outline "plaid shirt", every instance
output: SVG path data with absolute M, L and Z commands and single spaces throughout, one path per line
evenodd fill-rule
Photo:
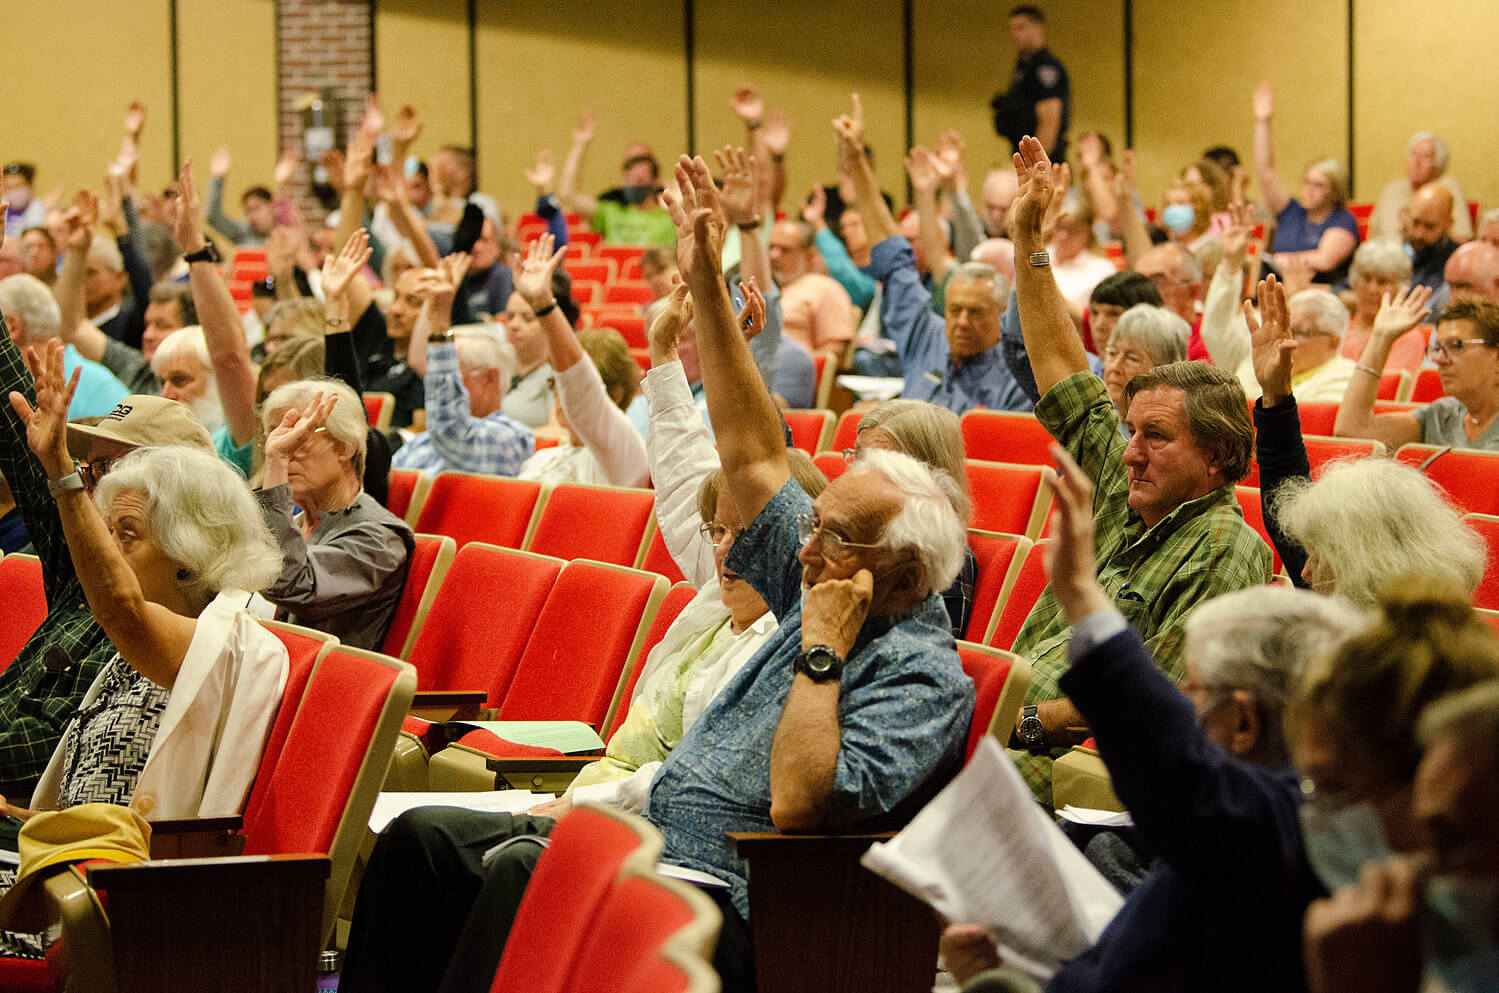
M 29 796 L 100 667 L 116 652 L 89 610 L 65 541 L 56 505 L 47 488 L 47 475 L 28 447 L 25 429 L 7 402 L 0 413 L 0 471 L 7 481 L 42 564 L 49 614 L 0 676 L 0 793 L 16 803 Z M 32 380 L 0 318 L 0 393 L 19 392 L 35 405 Z
M 1178 682 L 1184 674 L 1184 618 L 1197 604 L 1219 595 L 1270 581 L 1271 550 L 1244 520 L 1231 483 L 1178 506 L 1151 529 L 1127 506 L 1128 474 L 1121 457 L 1126 444 L 1103 383 L 1090 372 L 1081 372 L 1055 385 L 1036 406 L 1037 418 L 1079 463 L 1095 484 L 1094 506 L 1099 582 L 1126 619 L 1142 635 L 1152 656 L 1170 678 Z M 1031 704 L 1062 697 L 1057 680 L 1068 667 L 1066 648 L 1071 632 L 1059 603 L 1048 586 L 1017 636 L 1014 651 L 1032 661 L 1033 675 L 1025 702 Z M 1065 748 L 1043 757 L 1012 749 L 1011 754 L 1039 801 L 1051 803 L 1051 763 Z
M 426 430 L 396 452 L 392 460 L 393 468 L 435 471 L 448 470 L 514 476 L 534 450 L 534 438 L 529 428 L 497 411 L 483 418 L 476 417 L 471 413 L 468 393 L 463 383 L 455 344 L 441 344 L 429 347 L 427 369 L 424 380 L 427 413 Z

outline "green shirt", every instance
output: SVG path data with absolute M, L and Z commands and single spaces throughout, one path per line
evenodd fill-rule
M 212 439 L 220 459 L 237 470 L 242 477 L 248 479 L 253 471 L 253 457 L 254 445 L 253 441 L 241 446 L 234 443 L 229 427 L 225 424 L 213 432 Z
M 607 200 L 600 200 L 592 219 L 592 228 L 602 236 L 604 241 L 615 244 L 652 246 L 661 245 L 674 245 L 676 241 L 676 228 L 665 208 L 638 209 Z
M 1271 550 L 1244 520 L 1231 482 L 1177 507 L 1151 529 L 1128 505 L 1128 473 L 1122 459 L 1125 442 L 1103 382 L 1086 370 L 1057 383 L 1037 404 L 1035 412 L 1042 425 L 1065 447 L 1094 483 L 1095 542 L 1099 581 L 1126 619 L 1138 630 L 1165 673 L 1178 682 L 1184 674 L 1184 619 L 1198 603 L 1229 592 L 1269 582 L 1271 574 Z M 1071 631 L 1058 601 L 1048 586 L 1017 636 L 1013 650 L 1032 662 L 1032 678 L 1025 702 L 1031 704 L 1060 698 L 1057 681 L 1068 665 L 1066 650 Z M 1043 757 L 1012 749 L 1012 756 L 1040 803 L 1051 804 L 1051 763 L 1065 748 Z

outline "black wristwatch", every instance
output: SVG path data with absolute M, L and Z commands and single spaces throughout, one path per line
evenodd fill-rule
M 210 262 L 216 264 L 221 263 L 221 258 L 212 241 L 205 239 L 204 247 L 194 252 L 185 254 L 184 259 L 189 264 L 200 262 Z
M 1016 734 L 1022 746 L 1034 754 L 1043 754 L 1047 751 L 1044 726 L 1037 714 L 1037 705 L 1026 705 L 1022 711 L 1022 718 L 1016 728 Z
M 830 646 L 817 644 L 803 650 L 798 656 L 795 663 L 795 671 L 806 675 L 817 683 L 839 678 L 846 662 Z

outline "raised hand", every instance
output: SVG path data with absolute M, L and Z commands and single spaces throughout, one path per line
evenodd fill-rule
M 416 141 L 422 132 L 423 125 L 419 117 L 417 109 L 411 104 L 405 104 L 396 113 L 393 135 L 397 144 L 408 146 Z
M 132 139 L 138 141 L 146 119 L 146 107 L 140 100 L 133 100 L 128 104 L 124 119 L 124 133 Z
M 515 277 L 515 290 L 535 309 L 541 309 L 551 304 L 554 300 L 552 285 L 553 274 L 566 255 L 567 245 L 553 251 L 554 237 L 548 232 L 530 244 L 528 253 Z
M 1103 144 L 1099 135 L 1095 132 L 1088 132 L 1079 140 L 1078 147 L 1079 162 L 1086 169 L 1093 169 L 1099 165 L 1103 157 Z
M 572 132 L 573 143 L 584 145 L 591 143 L 595 136 L 597 124 L 596 114 L 591 108 L 581 113 Z
M 200 201 L 195 191 L 191 173 L 191 158 L 183 161 L 178 180 L 178 196 L 173 203 L 173 233 L 180 249 L 186 254 L 202 249 L 205 244 L 200 218 Z
M 542 149 L 537 152 L 533 166 L 524 171 L 524 177 L 536 190 L 538 196 L 545 196 L 552 193 L 555 173 L 555 168 L 552 154 L 549 149 Z
M 817 230 L 825 229 L 826 195 L 825 191 L 821 185 L 813 187 L 808 199 L 802 208 L 802 216 L 803 220 Z
M 1050 244 L 1053 238 L 1066 201 L 1066 196 L 1070 186 L 1070 166 L 1065 163 L 1054 163 L 1051 170 L 1052 182 L 1051 202 L 1043 218 L 1042 236 L 1045 243 Z
M 1136 158 L 1133 149 L 1125 149 L 1121 154 L 1114 177 L 1114 189 L 1116 196 L 1122 201 L 1132 201 L 1133 195 L 1137 188 L 1136 169 Z
M 939 171 L 937 157 L 927 147 L 918 145 L 912 148 L 904 160 L 913 187 L 917 193 L 935 193 L 942 184 L 943 178 Z
M 757 201 L 754 159 L 741 148 L 725 145 L 722 149 L 715 151 L 715 158 L 723 179 L 723 187 L 719 195 L 722 207 L 728 223 L 738 226 L 756 225 L 761 221 L 756 208 Z
M 861 99 L 857 93 L 850 93 L 851 109 L 849 114 L 842 115 L 833 121 L 834 129 L 845 148 L 863 155 L 865 123 Z
M 344 188 L 344 180 L 346 165 L 344 152 L 337 148 L 328 148 L 321 157 L 320 164 L 326 172 L 329 184 L 337 193 L 341 194 Z
M 305 232 L 298 228 L 279 226 L 271 231 L 266 241 L 267 271 L 279 280 L 292 278 L 292 272 L 301 244 L 305 244 L 306 238 Z M 325 274 L 323 286 L 326 295 L 327 287 Z
M 720 272 L 722 244 L 725 223 L 720 207 L 716 188 L 702 158 L 682 155 L 674 167 L 677 191 L 667 190 L 664 195 L 670 215 L 678 230 L 677 251 L 679 268 L 684 280 L 690 284 L 697 266 L 706 260 L 714 273 Z M 699 239 L 707 239 L 701 246 Z
M 278 158 L 273 175 L 274 183 L 278 190 L 286 187 L 290 183 L 301 160 L 300 153 L 296 147 L 290 147 L 283 151 Z
M 1012 227 L 1017 236 L 1022 232 L 1030 234 L 1038 242 L 1044 244 L 1043 232 L 1044 222 L 1052 203 L 1056 177 L 1045 149 L 1034 136 L 1026 136 L 1021 140 L 1018 151 L 1013 154 L 1012 162 L 1016 171 L 1019 189 L 1014 201 Z
M 87 251 L 91 243 L 99 209 L 97 198 L 88 190 L 80 189 L 75 195 L 71 209 L 63 216 L 67 231 L 66 242 L 68 250 Z
M 752 277 L 746 282 L 741 282 L 740 287 L 745 297 L 745 302 L 736 317 L 736 322 L 746 341 L 751 340 L 764 330 L 766 321 L 765 308 L 765 299 L 759 288 L 756 278 Z
M 361 271 L 371 256 L 368 233 L 362 226 L 352 234 L 338 253 L 329 253 L 324 259 L 321 272 L 321 284 L 325 299 L 330 302 L 343 302 L 351 281 L 356 274 Z
M 386 124 L 385 117 L 377 94 L 371 93 L 366 96 L 359 132 L 373 141 L 384 133 Z
M 59 339 L 52 339 L 43 343 L 41 351 L 29 346 L 23 351 L 23 358 L 34 379 L 37 406 L 34 410 L 21 392 L 10 392 L 10 402 L 19 419 L 26 426 L 28 445 L 38 457 L 50 477 L 59 478 L 72 469 L 73 461 L 68 451 L 66 433 L 69 405 L 76 390 L 81 369 L 75 369 L 70 380 L 64 376 L 64 345 Z
M 679 342 L 692 316 L 692 301 L 686 283 L 679 282 L 674 285 L 665 305 L 660 308 L 648 328 L 648 341 L 652 366 L 664 364 L 677 360 Z
M 401 205 L 405 200 L 406 189 L 401 163 L 391 163 L 377 163 L 374 167 L 374 189 L 377 198 L 383 202 Z
M 1252 95 L 1252 105 L 1255 118 L 1259 121 L 1269 121 L 1274 115 L 1274 102 L 1273 89 L 1271 83 L 1267 81 L 1261 81 L 1254 89 Z
M 1229 222 L 1221 229 L 1220 236 L 1224 261 L 1238 268 L 1242 268 L 1247 258 L 1248 240 L 1254 225 L 1253 211 L 1247 206 L 1241 203 L 1231 203 L 1229 207 Z
M 221 145 L 214 152 L 210 160 L 210 173 L 212 178 L 221 179 L 227 176 L 232 166 L 232 155 L 227 145 Z
M 1429 311 L 1427 304 L 1433 294 L 1430 287 L 1415 285 L 1397 293 L 1393 297 L 1387 293 L 1383 295 L 1381 307 L 1375 318 L 1373 333 L 1392 341 L 1419 324 Z
M 1243 303 L 1243 314 L 1250 333 L 1253 370 L 1262 392 L 1262 404 L 1266 407 L 1276 406 L 1291 394 L 1293 356 L 1297 343 L 1290 329 L 1289 312 L 1285 288 L 1273 274 L 1258 283 L 1257 294 L 1259 313 L 1258 318 L 1248 300 Z
M 731 108 L 736 115 L 748 125 L 752 127 L 761 123 L 764 115 L 764 102 L 754 89 L 749 87 L 741 87 L 735 91 L 730 102 Z
M 106 171 L 103 181 L 103 193 L 99 201 L 99 210 L 98 223 L 106 228 L 117 238 L 126 234 L 127 228 L 123 205 L 124 185 L 120 173 L 113 169 Z
M 319 392 L 303 409 L 293 407 L 287 411 L 278 425 L 270 431 L 265 444 L 266 462 L 276 462 L 284 465 L 315 433 L 324 429 L 326 422 L 338 399 L 338 394 Z
M 966 187 L 966 174 L 963 163 L 963 156 L 966 146 L 960 131 L 953 129 L 947 129 L 942 132 L 939 139 L 936 161 L 938 172 L 942 177 L 944 188 L 953 191 Z
M 769 154 L 776 156 L 786 155 L 791 136 L 790 118 L 782 109 L 772 108 L 766 112 L 763 125 L 760 132 L 760 140 Z
M 361 128 L 355 134 L 350 143 L 348 153 L 344 161 L 343 176 L 344 185 L 346 189 L 362 190 L 371 173 L 373 165 L 373 137 Z

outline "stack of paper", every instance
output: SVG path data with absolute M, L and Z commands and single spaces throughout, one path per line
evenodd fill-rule
M 377 834 L 399 815 L 415 808 L 429 806 L 456 807 L 485 812 L 521 813 L 554 798 L 552 794 L 539 794 L 524 790 L 505 790 L 500 791 L 448 792 L 383 792 L 378 795 L 369 820 L 370 830 Z
M 1089 948 L 1122 904 L 1121 896 L 1090 864 L 1035 801 L 1014 766 L 994 739 L 986 737 L 963 771 L 891 841 L 873 845 L 861 861 L 868 868 L 932 906 L 949 921 L 986 925 L 996 935 L 1004 960 L 1045 980 L 1063 963 Z

